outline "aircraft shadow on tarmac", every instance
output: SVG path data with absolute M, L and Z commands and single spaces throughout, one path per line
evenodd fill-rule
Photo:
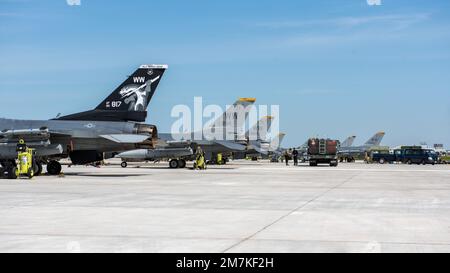
M 314 166 L 309 166 L 308 164 L 304 165 L 299 164 L 298 166 L 294 166 L 294 167 L 313 168 L 320 168 L 324 167 L 326 168 L 330 168 L 330 166 L 326 164 Z M 289 165 L 292 166 L 294 165 Z
M 129 169 L 141 169 L 154 170 L 152 169 L 159 170 L 168 170 L 175 171 L 180 170 L 178 171 L 185 170 L 194 170 L 194 168 L 193 167 L 189 167 L 178 169 L 172 169 L 168 167 L 156 166 L 142 166 L 138 167 L 132 166 L 130 166 L 126 168 Z M 226 166 L 228 167 L 220 167 L 208 166 L 207 169 L 222 170 L 233 170 L 238 168 L 236 167 L 232 167 L 228 165 Z
M 142 166 L 138 167 L 132 166 L 130 166 L 125 169 L 135 169 L 152 170 L 152 169 L 159 170 L 175 170 L 173 169 L 168 168 L 170 167 L 165 167 L 149 166 Z
M 96 177 L 100 177 L 111 178 L 130 177 L 134 177 L 145 176 L 149 174 L 101 174 L 83 173 L 65 173 L 64 176 L 77 176 Z

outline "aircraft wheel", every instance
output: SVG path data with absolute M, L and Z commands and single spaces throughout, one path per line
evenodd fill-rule
M 34 167 L 34 176 L 37 176 L 41 175 L 43 168 L 42 163 L 38 162 L 35 162 Z
M 126 163 L 128 162 L 123 161 L 121 164 L 122 169 L 123 168 L 126 168 L 128 164 Z
M 48 162 L 47 167 L 47 172 L 51 175 L 59 175 L 61 173 L 62 169 L 62 167 L 60 163 L 56 161 L 52 160 L 53 161 Z
M 186 166 L 186 161 L 184 159 L 180 159 L 179 161 L 178 159 L 178 168 L 185 168 Z
M 16 179 L 18 178 L 17 173 L 16 174 L 17 169 L 16 167 L 12 167 L 8 169 L 8 176 L 7 174 L 8 179 Z
M 173 169 L 178 168 L 179 165 L 178 160 L 174 159 L 173 159 L 169 161 L 169 167 Z
M 382 157 L 379 161 L 380 164 L 384 164 L 385 163 L 385 159 L 383 158 Z

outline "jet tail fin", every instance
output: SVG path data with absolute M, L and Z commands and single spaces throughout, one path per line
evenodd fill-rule
M 222 130 L 223 134 L 223 139 L 227 139 L 231 140 L 230 138 L 237 140 L 240 136 L 244 135 L 242 128 L 248 116 L 251 109 L 250 106 L 257 100 L 254 98 L 239 98 L 236 102 L 227 109 L 222 115 L 218 117 L 214 120 L 209 121 L 205 126 L 204 130 L 206 129 L 212 131 Z M 228 135 L 229 132 L 233 135 Z M 230 130 L 233 129 L 233 132 Z
M 385 134 L 385 132 L 381 132 L 383 131 L 379 132 L 378 132 L 367 141 L 364 145 L 369 146 L 379 146 Z
M 236 113 L 237 111 L 242 114 L 242 112 L 245 116 L 245 120 L 248 116 L 248 111 L 245 111 L 247 107 L 253 104 L 256 100 L 257 99 L 251 98 L 240 98 L 231 106 L 219 117 L 214 121 L 211 123 L 211 127 L 225 127 L 227 126 L 227 122 L 232 122 L 236 120 Z
M 357 137 L 355 136 L 350 136 L 342 142 L 340 146 L 341 147 L 349 147 L 353 145 L 354 139 Z
M 166 65 L 141 65 L 138 69 L 113 91 L 108 97 L 93 110 L 56 118 L 59 120 L 81 120 L 104 121 L 129 121 L 144 122 L 147 116 L 147 107 L 165 71 L 169 67 Z

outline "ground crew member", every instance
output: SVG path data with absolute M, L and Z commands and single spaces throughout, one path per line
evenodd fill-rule
M 194 169 L 206 169 L 205 155 L 201 148 L 199 146 L 196 152 L 196 161 L 194 167 Z
M 364 160 L 366 163 L 370 163 L 370 157 L 369 152 L 366 151 L 364 156 Z
M 16 151 L 19 152 L 25 152 L 27 149 L 27 145 L 25 143 L 24 139 L 19 139 L 19 141 L 16 147 Z
M 298 166 L 298 151 L 294 148 L 292 153 L 294 162 L 294 166 Z
M 285 150 L 284 155 L 286 166 L 289 166 L 289 154 L 288 150 Z

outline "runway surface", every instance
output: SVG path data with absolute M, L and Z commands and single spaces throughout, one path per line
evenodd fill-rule
M 356 163 L 343 163 L 336 167 L 285 166 L 277 163 L 239 161 L 223 166 L 213 166 L 205 171 L 185 169 L 170 170 L 166 163 L 146 164 L 137 169 L 132 163 L 127 169 L 121 168 L 115 160 L 112 165 L 99 168 L 79 166 L 64 169 L 65 175 L 61 177 L 40 176 L 30 180 L 0 180 L 0 252 L 450 252 L 450 165 L 387 165 Z

